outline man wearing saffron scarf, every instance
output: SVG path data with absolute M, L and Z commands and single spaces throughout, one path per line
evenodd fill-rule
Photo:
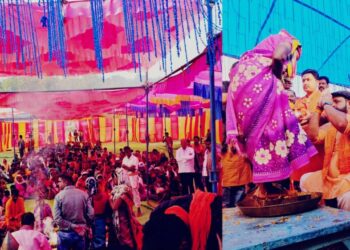
M 306 69 L 302 74 L 303 88 L 306 94 L 304 97 L 298 99 L 295 104 L 295 110 L 297 114 L 298 119 L 303 128 L 307 131 L 306 127 L 309 121 L 310 114 L 316 111 L 319 102 L 321 98 L 321 93 L 319 90 L 319 75 L 317 71 L 310 69 Z M 312 157 L 309 163 L 301 168 L 294 171 L 291 177 L 292 181 L 299 181 L 301 176 L 306 173 L 316 171 L 321 169 L 323 161 L 324 155 L 323 146 L 316 146 L 318 154 Z
M 340 91 L 332 93 L 332 100 L 329 100 L 325 97 L 322 98 L 318 106 L 319 110 L 324 112 L 329 122 L 321 127 L 319 127 L 320 112 L 313 113 L 310 120 L 309 133 L 311 140 L 316 144 L 320 144 L 324 146 L 325 155 L 322 170 L 303 175 L 300 181 L 300 186 L 303 191 L 314 192 L 323 192 L 323 198 L 342 209 L 350 210 L 350 92 L 346 91 Z
M 287 94 L 283 90 L 282 80 L 283 82 L 282 72 L 287 70 L 287 75 L 290 79 L 295 75 L 296 63 L 300 56 L 301 50 L 300 43 L 283 29 L 279 34 L 269 36 L 252 50 L 245 53 L 231 71 L 230 75 L 231 81 L 228 92 L 226 112 L 227 121 L 226 126 L 228 144 L 235 143 L 239 152 L 247 156 L 253 166 L 253 182 L 258 183 L 273 182 L 288 178 L 293 170 L 297 169 L 308 163 L 311 156 L 315 155 L 317 152 L 301 127 L 289 106 Z M 264 197 L 264 190 L 261 189 L 257 196 Z

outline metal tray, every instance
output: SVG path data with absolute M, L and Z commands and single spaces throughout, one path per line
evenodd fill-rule
M 243 201 L 239 202 L 237 205 L 244 215 L 254 217 L 273 217 L 278 216 L 289 215 L 309 211 L 317 208 L 320 201 L 322 197 L 322 193 L 302 193 L 297 196 L 288 197 L 290 196 L 281 197 L 269 200 L 260 200 L 251 196 L 246 197 Z

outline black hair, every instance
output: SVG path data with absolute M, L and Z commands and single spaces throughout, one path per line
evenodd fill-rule
M 312 69 L 307 69 L 303 71 L 301 75 L 304 76 L 306 74 L 312 74 L 315 79 L 318 80 L 319 80 L 319 74 L 316 70 Z
M 319 80 L 325 80 L 328 86 L 329 82 L 330 82 L 328 77 L 326 76 L 321 76 L 320 75 Z
M 33 213 L 31 212 L 28 212 L 24 213 L 21 217 L 21 224 L 24 225 L 28 225 L 33 226 L 35 221 L 35 218 Z
M 71 176 L 70 176 L 66 174 L 62 174 L 58 177 L 60 178 L 64 181 L 69 185 L 73 185 L 74 183 L 74 182 Z

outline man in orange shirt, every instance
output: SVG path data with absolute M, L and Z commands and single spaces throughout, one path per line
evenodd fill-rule
M 6 202 L 5 209 L 5 220 L 7 228 L 7 229 L 11 232 L 15 231 L 20 229 L 21 224 L 21 216 L 24 214 L 25 210 L 24 203 L 24 199 L 21 197 L 19 197 L 19 193 L 17 189 L 13 188 L 11 190 L 11 198 Z
M 235 207 L 237 202 L 244 198 L 245 189 L 245 185 L 249 184 L 252 180 L 252 176 L 251 167 L 248 159 L 238 154 L 235 147 L 231 146 L 228 150 L 228 145 L 224 145 L 222 149 L 222 155 L 221 162 L 223 170 L 222 183 L 223 181 L 223 207 Z
M 314 192 L 322 192 L 325 200 L 334 204 L 340 209 L 350 210 L 350 92 L 346 91 L 340 91 L 332 93 L 333 99 L 329 100 L 325 97 L 319 102 L 319 108 L 324 111 L 329 122 L 320 128 L 319 126 L 320 112 L 314 112 L 310 120 L 309 133 L 310 139 L 316 144 L 324 145 L 325 155 L 323 165 L 323 169 L 321 170 L 303 175 L 300 181 L 300 186 L 303 191 Z
M 301 125 L 307 134 L 307 126 L 310 118 L 310 114 L 317 110 L 317 106 L 319 102 L 321 97 L 321 93 L 318 88 L 318 81 L 319 75 L 316 70 L 308 69 L 302 73 L 303 88 L 306 94 L 305 96 L 296 100 L 295 107 L 296 115 Z M 319 153 L 311 158 L 310 163 L 299 169 L 293 172 L 291 179 L 294 181 L 299 181 L 301 176 L 306 173 L 321 170 L 324 156 L 324 151 L 322 146 L 316 146 L 316 148 Z

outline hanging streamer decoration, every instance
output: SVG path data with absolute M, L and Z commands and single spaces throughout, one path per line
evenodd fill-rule
M 125 29 L 128 46 L 130 50 L 135 71 L 139 70 L 141 81 L 141 63 L 143 56 L 146 56 L 150 62 L 152 49 L 155 57 L 161 56 L 161 68 L 166 74 L 167 70 L 173 71 L 173 56 L 172 51 L 176 52 L 178 58 L 185 58 L 187 63 L 189 58 L 188 51 L 188 42 L 193 40 L 193 35 L 196 45 L 197 53 L 199 53 L 199 41 L 206 45 L 206 39 L 207 31 L 206 26 L 207 16 L 205 8 L 206 0 L 198 0 L 194 1 L 190 0 L 122 0 L 123 8 Z M 217 15 L 221 15 L 221 0 L 215 2 Z M 201 31 L 201 27 L 205 27 L 205 33 Z M 171 38 L 175 38 L 176 42 L 174 45 Z M 221 27 L 220 30 L 216 29 L 217 33 L 221 31 Z M 221 17 L 215 18 L 221 20 Z M 220 23 L 217 27 L 221 26 L 221 22 Z M 151 40 L 153 43 L 151 47 Z
M 101 71 L 103 82 L 104 80 L 104 75 L 103 58 L 102 47 L 101 43 L 103 35 L 103 20 L 104 16 L 103 9 L 103 0 L 90 0 L 90 4 L 92 17 L 93 33 L 94 37 L 94 41 L 95 55 L 97 68 Z
M 64 29 L 64 21 L 63 23 L 64 18 L 62 10 L 62 2 L 59 0 L 44 0 L 43 3 L 44 12 L 47 14 L 48 41 L 49 55 L 49 60 L 51 61 L 55 59 L 60 67 L 62 68 L 65 76 L 67 75 L 66 47 L 66 39 Z
M 29 73 L 33 74 L 35 70 L 36 75 L 40 78 L 42 77 L 42 70 L 39 51 L 37 35 L 35 31 L 35 25 L 34 25 L 32 4 L 29 0 L 26 2 L 23 0 L 0 0 L 0 46 L 2 53 L 1 63 L 6 67 L 6 63 L 10 63 L 11 54 L 15 54 L 16 62 L 16 69 L 23 69 L 25 73 Z

